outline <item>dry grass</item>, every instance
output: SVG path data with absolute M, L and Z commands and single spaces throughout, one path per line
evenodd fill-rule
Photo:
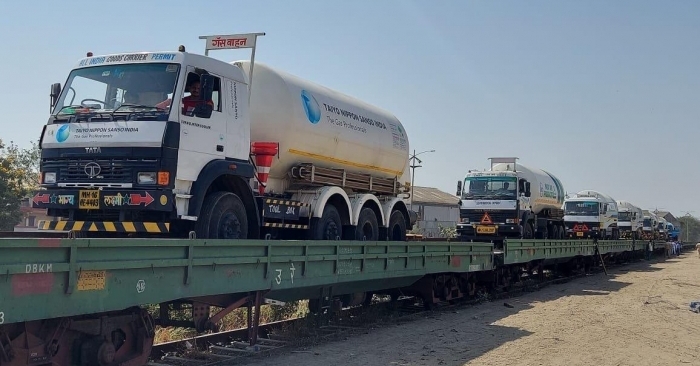
M 261 305 L 260 320 L 261 324 L 277 321 L 281 321 L 304 316 L 308 313 L 308 300 L 288 302 L 283 306 L 267 305 Z M 173 327 L 162 327 L 158 326 L 156 329 L 155 344 L 174 341 L 190 338 L 198 334 L 193 328 Z M 219 324 L 219 331 L 225 331 L 247 327 L 247 308 L 243 307 L 235 310 L 225 316 Z M 190 320 L 190 310 L 179 310 L 170 312 L 171 319 L 186 320 Z M 147 308 L 156 317 L 158 313 L 158 305 L 152 305 Z M 222 308 L 211 307 L 211 315 L 216 314 Z

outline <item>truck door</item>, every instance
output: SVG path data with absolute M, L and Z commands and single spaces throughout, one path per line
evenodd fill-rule
M 225 156 L 226 122 L 225 116 L 222 112 L 223 107 L 221 91 L 221 77 L 212 73 L 208 73 L 214 77 L 214 86 L 212 95 L 213 109 L 211 115 L 207 118 L 195 116 L 186 106 L 184 99 L 192 96 L 188 88 L 193 88 L 200 78 L 193 66 L 188 66 L 182 95 L 180 95 L 182 102 L 179 113 L 180 117 L 180 149 L 193 152 L 206 154 L 215 157 L 219 157 L 223 158 Z M 201 163 L 205 164 L 211 159 L 207 159 Z
M 224 96 L 223 102 L 225 111 L 223 113 L 226 119 L 226 146 L 225 156 L 229 158 L 248 160 L 250 149 L 250 122 L 248 116 L 248 90 L 246 85 L 228 78 L 223 78 L 224 83 L 222 95 Z

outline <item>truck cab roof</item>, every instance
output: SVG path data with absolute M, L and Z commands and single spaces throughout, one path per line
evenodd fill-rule
M 179 64 L 185 67 L 190 67 L 204 70 L 210 73 L 226 77 L 238 82 L 246 84 L 248 83 L 246 76 L 240 68 L 230 63 L 207 56 L 183 51 L 143 51 L 139 52 L 130 52 L 101 55 L 93 55 L 88 52 L 88 56 L 78 61 L 74 69 L 111 65 L 116 65 L 146 63 L 162 63 Z

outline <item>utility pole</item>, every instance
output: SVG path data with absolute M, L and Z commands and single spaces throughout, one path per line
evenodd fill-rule
M 681 229 L 685 231 L 686 241 L 684 242 L 688 243 L 689 241 L 689 224 L 692 217 L 691 213 L 693 213 L 696 211 L 686 211 L 684 216 L 686 219 L 684 225 L 682 225 Z
M 410 157 L 411 165 L 409 166 L 411 169 L 411 189 L 410 196 L 411 194 L 410 205 L 410 209 L 413 210 L 414 188 L 415 169 L 421 167 L 421 165 L 417 165 L 416 162 L 419 164 L 423 162 L 416 156 L 424 153 L 435 152 L 435 150 L 431 150 L 423 151 L 419 153 L 415 153 L 415 148 L 413 153 Z

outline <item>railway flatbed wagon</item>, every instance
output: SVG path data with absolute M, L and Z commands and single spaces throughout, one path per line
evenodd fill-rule
M 345 295 L 396 288 L 409 287 L 429 274 L 491 270 L 493 262 L 492 245 L 485 243 L 411 242 L 215 240 L 132 239 L 1 239 L 0 244 L 0 336 L 0 366 L 51 363 L 58 365 L 76 364 L 75 346 L 80 350 L 79 365 L 90 359 L 99 364 L 130 361 L 144 365 L 152 346 L 155 324 L 190 326 L 202 331 L 214 328 L 223 315 L 250 302 L 257 308 L 265 298 L 282 301 Z M 185 325 L 169 319 L 167 313 L 183 303 L 192 310 L 192 321 Z M 161 316 L 155 320 L 142 306 L 148 304 L 161 304 Z M 225 309 L 213 315 L 209 313 L 211 305 Z M 120 348 L 113 342 L 109 342 L 115 335 L 122 340 Z

